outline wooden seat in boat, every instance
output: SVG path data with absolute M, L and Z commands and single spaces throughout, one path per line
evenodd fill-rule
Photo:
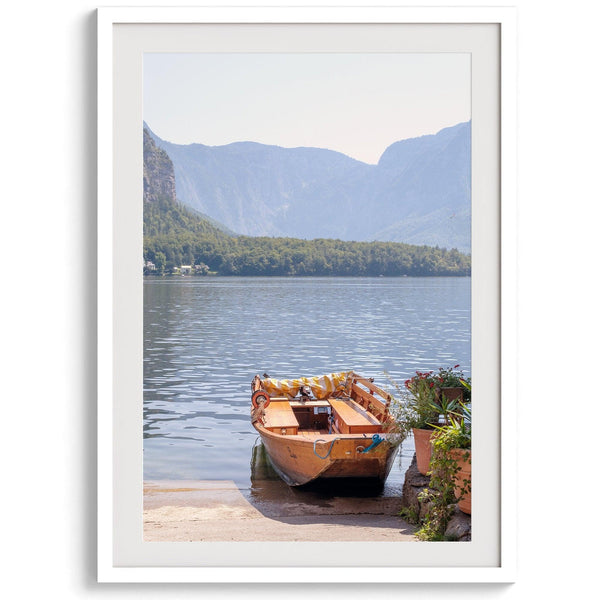
M 330 398 L 329 402 L 333 410 L 336 428 L 342 433 L 378 433 L 381 429 L 381 425 L 378 420 L 359 405 L 352 400 L 339 400 Z
M 265 410 L 265 428 L 276 433 L 291 435 L 296 435 L 298 432 L 299 424 L 289 403 L 290 402 L 279 401 L 277 402 L 271 402 Z

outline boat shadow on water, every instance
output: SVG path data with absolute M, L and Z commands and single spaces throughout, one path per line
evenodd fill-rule
M 247 500 L 266 517 L 286 522 L 293 522 L 296 517 L 308 518 L 315 523 L 355 525 L 363 525 L 366 520 L 373 526 L 389 527 L 389 522 L 382 520 L 382 516 L 397 517 L 400 510 L 400 490 L 390 488 L 377 480 L 365 479 L 332 479 L 316 480 L 302 486 L 289 486 L 279 476 L 273 467 L 263 444 L 259 437 L 252 450 L 250 487 L 244 494 Z

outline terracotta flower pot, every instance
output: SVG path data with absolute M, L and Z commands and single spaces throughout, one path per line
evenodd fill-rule
M 423 475 L 428 474 L 433 448 L 431 442 L 431 437 L 434 432 L 433 430 L 417 429 L 413 428 L 413 432 L 418 471 Z
M 458 462 L 458 471 L 454 480 L 456 488 L 455 495 L 457 499 L 461 496 L 461 488 L 468 487 L 469 491 L 465 493 L 463 497 L 458 502 L 458 506 L 461 511 L 467 514 L 471 515 L 471 450 L 455 449 L 450 451 L 451 457 Z
M 449 401 L 457 400 L 461 402 L 463 401 L 463 393 L 464 391 L 462 387 L 442 387 L 435 389 L 435 396 L 438 401 L 442 395 Z

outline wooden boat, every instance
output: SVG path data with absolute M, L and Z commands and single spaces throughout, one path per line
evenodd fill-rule
M 394 421 L 390 411 L 391 396 L 375 385 L 373 381 L 350 371 L 317 377 L 288 380 L 261 379 L 257 374 L 252 381 L 252 423 L 259 434 L 275 471 L 290 486 L 303 485 L 317 479 L 342 478 L 363 479 L 383 483 L 388 476 L 401 439 L 393 433 Z

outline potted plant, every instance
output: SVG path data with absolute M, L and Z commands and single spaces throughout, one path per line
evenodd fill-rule
M 413 377 L 405 381 L 403 387 L 390 379 L 400 394 L 400 399 L 396 403 L 396 422 L 401 423 L 406 435 L 411 432 L 414 438 L 417 466 L 420 473 L 424 475 L 428 474 L 432 450 L 430 439 L 437 425 L 447 422 L 447 414 L 456 407 L 456 401 L 448 400 L 446 396 L 438 393 L 436 385 L 439 381 L 432 371 L 426 372 L 417 372 Z
M 435 387 L 430 379 L 431 372 L 425 373 L 417 372 L 415 376 L 405 382 L 408 395 L 407 425 L 409 426 L 414 438 L 417 467 L 422 476 L 427 474 L 432 453 L 431 440 L 435 425 L 439 422 L 439 412 L 435 405 Z
M 454 365 L 454 367 L 440 368 L 436 371 L 416 371 L 415 375 L 405 381 L 402 389 L 397 383 L 390 379 L 396 388 L 400 392 L 401 398 L 397 411 L 396 420 L 402 423 L 407 433 L 412 433 L 415 441 L 415 452 L 417 456 L 417 468 L 422 475 L 428 475 L 432 452 L 431 437 L 437 426 L 447 424 L 449 415 L 456 410 L 462 400 L 470 401 L 470 379 L 465 377 L 462 370 L 458 370 L 460 365 Z
M 432 454 L 431 436 L 439 425 L 449 424 L 449 415 L 458 409 L 463 398 L 470 398 L 470 380 L 464 377 L 462 370 L 458 370 L 459 364 L 453 367 L 425 372 L 417 371 L 415 375 L 405 381 L 402 387 L 388 376 L 400 394 L 400 400 L 396 402 L 396 421 L 402 424 L 406 434 L 412 433 L 414 438 L 417 467 L 421 475 L 427 475 Z M 456 393 L 455 388 L 459 388 L 460 394 Z
M 437 399 L 445 398 L 450 401 L 453 400 L 470 402 L 470 379 L 465 377 L 463 371 L 459 370 L 460 364 L 453 367 L 445 368 L 439 368 L 436 374 L 431 373 L 430 378 L 434 384 L 435 393 Z
M 448 423 L 438 427 L 432 436 L 433 456 L 431 463 L 432 478 L 434 474 L 438 479 L 445 478 L 446 484 L 451 486 L 460 511 L 471 515 L 471 407 L 461 402 L 459 411 L 450 414 Z
M 447 425 L 451 414 L 457 410 L 464 397 L 470 398 L 470 380 L 465 377 L 462 370 L 458 370 L 460 365 L 452 367 L 439 368 L 437 372 L 416 372 L 415 376 L 405 381 L 405 386 L 414 399 L 415 417 L 412 424 L 417 460 L 417 467 L 420 473 L 424 475 L 429 473 L 432 454 L 432 434 L 440 424 Z

